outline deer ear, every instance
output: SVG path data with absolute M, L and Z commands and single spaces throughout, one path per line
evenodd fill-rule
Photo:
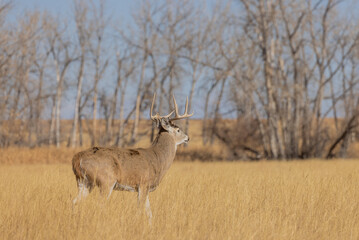
M 160 123 L 162 127 L 163 128 L 167 131 L 169 131 L 169 130 L 171 126 L 168 119 L 164 118 L 163 118 L 159 121 L 162 121 Z

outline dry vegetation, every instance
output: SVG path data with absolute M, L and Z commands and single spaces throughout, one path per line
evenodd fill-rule
M 338 160 L 325 162 L 317 160 L 308 161 L 239 163 L 220 162 L 214 163 L 195 163 L 175 162 L 159 188 L 150 195 L 151 202 L 154 215 L 152 227 L 148 226 L 146 217 L 138 212 L 135 193 L 115 192 L 107 202 L 102 199 L 97 191 L 79 206 L 72 208 L 72 200 L 77 193 L 76 186 L 70 163 L 72 153 L 68 151 L 36 149 L 30 150 L 10 149 L 1 151 L 2 157 L 7 150 L 10 158 L 17 163 L 24 162 L 51 162 L 55 159 L 63 164 L 0 164 L 0 239 L 160 239 L 359 239 L 359 233 L 359 162 L 352 160 Z

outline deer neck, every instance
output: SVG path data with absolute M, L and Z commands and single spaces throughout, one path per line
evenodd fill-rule
M 154 152 L 155 152 L 159 162 L 161 165 L 161 170 L 165 170 L 164 171 L 168 170 L 172 163 L 175 157 L 177 147 L 173 136 L 168 133 L 163 131 L 158 134 L 152 145 L 152 148 Z

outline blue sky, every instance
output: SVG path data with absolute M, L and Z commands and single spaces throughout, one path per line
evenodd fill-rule
M 73 0 L 14 0 L 14 7 L 13 12 L 15 17 L 22 14 L 27 10 L 32 10 L 36 9 L 41 11 L 45 10 L 56 15 L 56 14 L 67 15 L 70 17 L 71 15 Z M 128 20 L 130 16 L 132 11 L 136 6 L 137 1 L 125 0 L 106 0 L 106 9 L 108 13 L 113 14 L 113 16 L 122 20 Z M 97 2 L 96 0 L 93 2 Z
M 72 2 L 74 1 L 70 0 L 61 0 L 63 1 L 57 0 L 15 0 L 14 2 L 15 8 L 20 10 L 20 11 L 24 9 L 38 9 L 40 10 L 45 9 L 53 13 L 65 13 L 69 11 L 71 11 Z M 132 6 L 134 5 L 135 1 L 125 0 L 107 0 L 108 9 L 110 9 L 115 13 L 127 15 Z
M 41 10 L 45 9 L 53 13 L 65 14 L 71 10 L 72 0 L 14 0 L 15 10 L 19 13 L 23 12 L 23 10 L 28 9 L 37 9 Z M 131 11 L 136 5 L 137 0 L 107 0 L 108 9 L 114 14 L 118 16 L 122 16 L 126 18 L 130 15 Z M 358 7 L 358 0 L 344 0 L 340 5 L 344 13 L 345 12 L 356 12 L 352 10 Z M 215 2 L 212 0 L 208 0 L 208 2 Z

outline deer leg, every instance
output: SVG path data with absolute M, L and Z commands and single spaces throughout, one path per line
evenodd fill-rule
M 111 195 L 114 188 L 117 182 L 117 180 L 116 179 L 112 177 L 107 177 L 109 178 L 98 178 L 98 185 L 100 189 L 100 192 L 102 196 L 107 198 L 108 200 Z
M 147 215 L 149 219 L 149 223 L 151 224 L 152 214 L 150 207 L 150 204 L 148 196 L 149 190 L 150 189 L 146 186 L 140 186 L 138 190 L 138 204 L 140 208 L 143 208 L 144 204 L 145 206 L 146 215 Z
M 150 220 L 151 223 L 152 216 L 152 212 L 150 206 L 149 197 L 147 193 L 145 205 L 146 213 Z
M 78 179 L 77 183 L 78 189 L 78 196 L 73 200 L 73 204 L 75 204 L 80 201 L 86 198 L 91 191 L 92 189 L 92 185 L 90 184 L 89 183 L 86 178 L 84 179 Z
M 109 194 L 108 194 L 107 198 L 108 200 L 117 182 L 116 180 L 111 186 L 109 190 Z
M 147 188 L 144 186 L 139 186 L 138 191 L 138 206 L 141 207 L 142 207 L 145 202 L 147 194 L 148 194 L 148 188 Z

